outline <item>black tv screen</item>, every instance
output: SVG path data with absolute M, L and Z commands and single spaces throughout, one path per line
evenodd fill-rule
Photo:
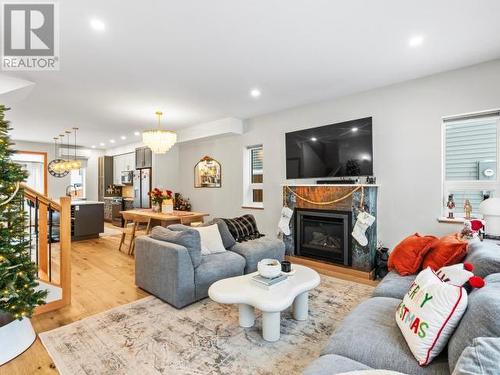
M 372 117 L 360 119 L 287 133 L 286 134 L 286 171 L 287 179 L 366 176 L 373 176 L 372 129 Z

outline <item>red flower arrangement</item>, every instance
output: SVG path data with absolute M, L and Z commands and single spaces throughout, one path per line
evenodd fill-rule
M 163 201 L 167 199 L 169 200 L 173 198 L 173 192 L 170 190 L 166 190 L 162 191 L 162 190 L 158 188 L 154 188 L 153 190 L 148 193 L 148 194 L 153 202 L 159 205 L 161 205 Z

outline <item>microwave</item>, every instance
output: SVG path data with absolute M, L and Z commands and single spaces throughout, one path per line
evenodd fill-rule
M 121 174 L 121 183 L 124 185 L 132 185 L 133 183 L 133 171 L 122 171 Z

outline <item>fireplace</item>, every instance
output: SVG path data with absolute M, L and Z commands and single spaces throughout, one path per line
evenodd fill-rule
M 327 210 L 297 209 L 295 211 L 294 231 L 295 235 L 295 254 L 302 256 L 331 262 L 347 266 L 352 266 L 351 239 L 350 233 L 352 226 L 351 212 Z

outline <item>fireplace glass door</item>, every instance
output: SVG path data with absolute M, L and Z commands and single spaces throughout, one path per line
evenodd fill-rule
M 315 258 L 346 265 L 350 264 L 349 254 L 348 231 L 348 224 L 347 215 L 343 215 L 312 212 L 298 212 L 297 219 L 297 253 L 302 256 Z

